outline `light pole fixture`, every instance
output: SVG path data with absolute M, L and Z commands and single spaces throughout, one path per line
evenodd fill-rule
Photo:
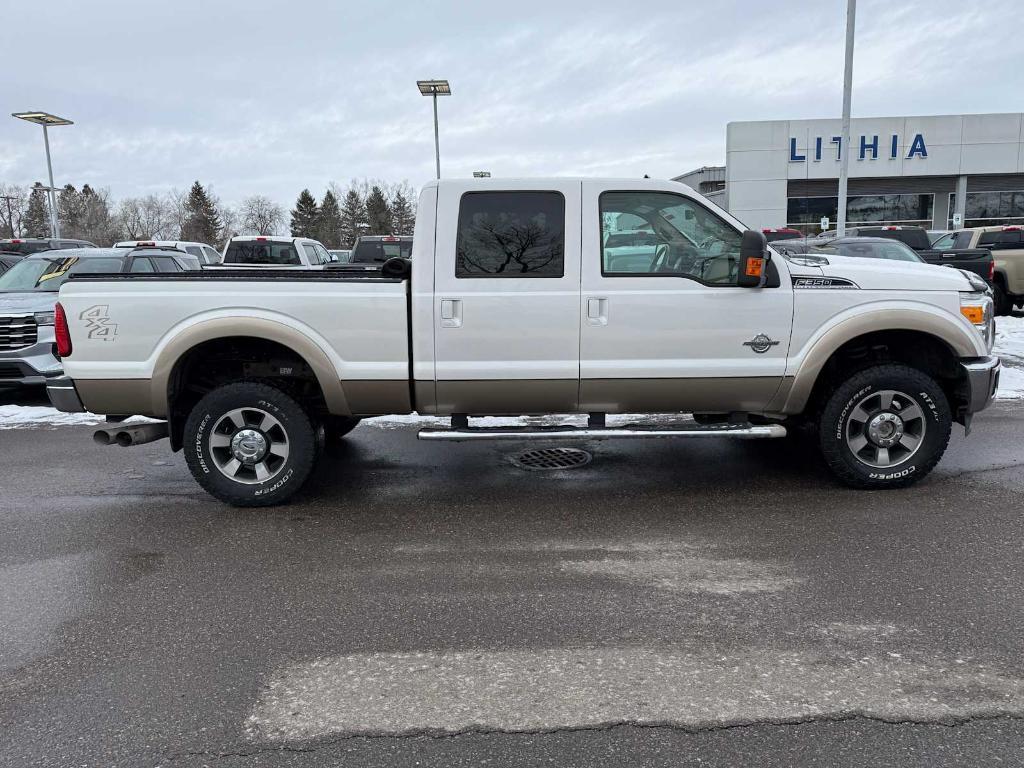
M 436 178 L 440 179 L 439 133 L 438 126 L 437 97 L 451 95 L 450 83 L 446 80 L 432 79 L 434 80 L 421 80 L 417 81 L 417 86 L 421 94 L 425 96 L 431 96 L 433 100 L 435 150 L 436 170 Z
M 54 181 L 48 135 L 48 127 L 72 125 L 73 121 L 48 113 L 40 111 L 28 111 L 30 112 L 12 113 L 12 116 L 42 126 L 44 138 L 49 181 L 50 220 L 52 237 L 59 238 L 60 234 L 59 222 L 56 212 L 56 198 L 54 192 Z

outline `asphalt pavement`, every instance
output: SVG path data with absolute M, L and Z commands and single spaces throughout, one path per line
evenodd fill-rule
M 977 418 L 970 439 L 956 426 L 949 454 L 929 478 L 904 492 L 857 492 L 835 485 L 812 454 L 783 441 L 631 441 L 582 444 L 594 459 L 579 469 L 529 473 L 509 460 L 523 445 L 418 443 L 414 427 L 361 426 L 324 458 L 307 490 L 289 506 L 255 511 L 228 508 L 203 494 L 165 442 L 129 449 L 96 447 L 88 427 L 0 430 L 3 484 L 0 506 L 0 766 L 221 766 L 520 765 L 881 766 L 1024 765 L 1024 576 L 1021 572 L 1024 404 L 1002 402 Z

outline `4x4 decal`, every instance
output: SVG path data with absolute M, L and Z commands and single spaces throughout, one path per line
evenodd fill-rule
M 96 305 L 80 312 L 79 318 L 86 323 L 87 333 L 87 338 L 108 341 L 114 340 L 118 331 L 118 325 L 109 319 L 109 305 Z

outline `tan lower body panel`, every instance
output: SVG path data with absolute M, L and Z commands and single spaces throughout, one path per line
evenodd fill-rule
M 113 379 L 109 380 L 91 379 L 75 379 L 74 384 L 84 407 L 91 412 L 101 414 L 128 415 L 140 415 L 158 417 L 164 417 L 166 413 L 155 413 L 152 398 L 152 383 L 150 379 Z
M 351 413 L 357 415 L 377 415 L 409 413 L 412 409 L 409 381 L 404 380 L 372 380 L 346 381 L 340 382 Z
M 580 411 L 613 413 L 678 412 L 762 412 L 778 390 L 782 381 L 779 377 L 717 378 L 602 379 L 582 380 L 580 388 Z
M 793 380 L 776 377 L 746 377 L 738 378 L 595 379 L 578 382 L 574 380 L 510 380 L 440 381 L 436 383 L 436 409 L 421 396 L 429 395 L 428 382 L 417 382 L 417 406 L 422 412 L 441 414 L 462 413 L 488 415 L 503 415 L 587 412 L 621 413 L 626 412 L 763 412 L 781 388 L 788 390 Z
M 461 413 L 491 415 L 508 415 L 562 413 L 577 411 L 579 381 L 574 379 L 544 380 L 509 380 L 436 381 L 437 414 Z

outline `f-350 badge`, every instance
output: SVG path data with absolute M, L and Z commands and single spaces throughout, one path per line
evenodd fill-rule
M 764 334 L 758 334 L 755 338 L 749 341 L 743 342 L 743 345 L 751 348 L 755 353 L 762 354 L 766 352 L 773 346 L 777 346 L 780 342 L 772 339 L 768 336 Z

